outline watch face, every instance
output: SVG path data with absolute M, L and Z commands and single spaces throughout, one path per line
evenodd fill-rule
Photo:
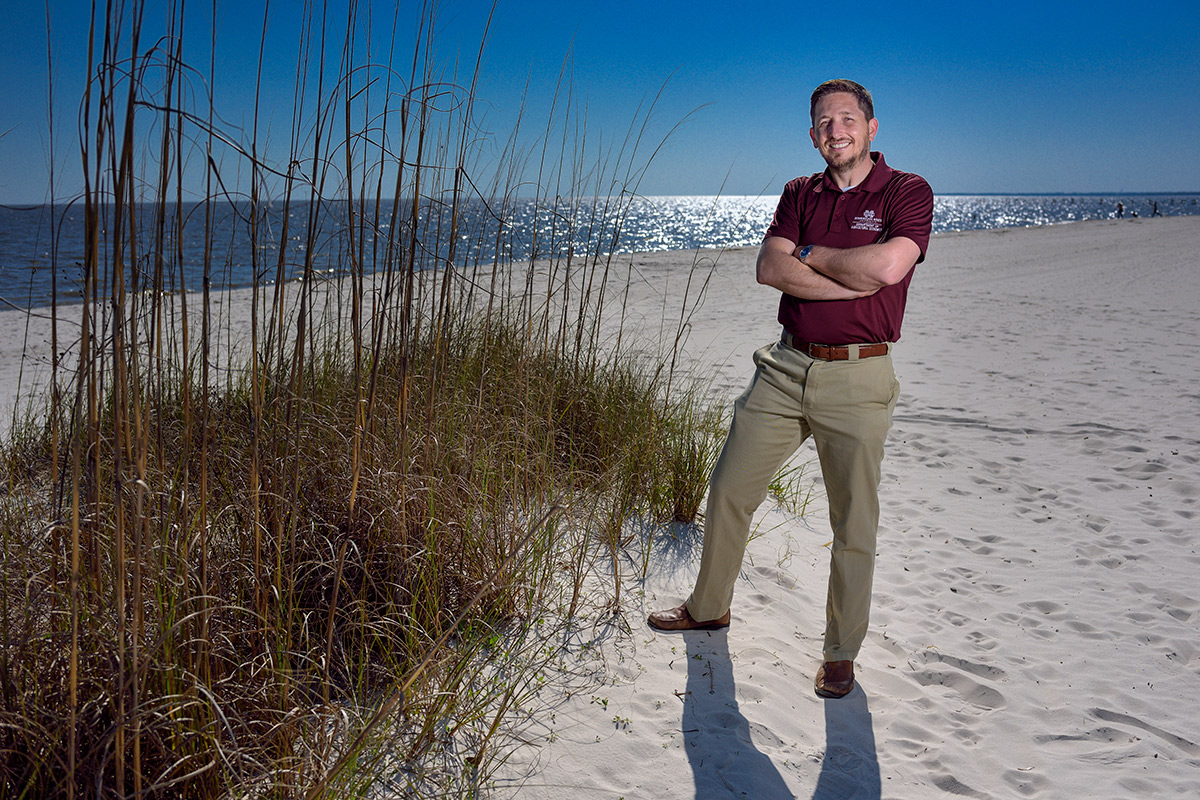
M 800 251 L 799 257 L 801 261 L 807 258 L 811 251 L 814 246 L 810 244 L 803 247 Z

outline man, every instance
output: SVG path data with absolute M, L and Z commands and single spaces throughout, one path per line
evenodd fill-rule
M 823 656 L 814 684 L 818 696 L 843 697 L 854 687 L 853 663 L 867 631 L 879 509 L 877 492 L 884 446 L 899 388 L 891 363 L 891 344 L 898 340 L 912 268 L 924 258 L 930 235 L 934 195 L 921 177 L 891 169 L 870 147 L 878 129 L 870 93 L 857 83 L 841 79 L 825 82 L 813 92 L 810 105 L 812 143 L 829 166 L 824 172 L 787 183 L 757 258 L 757 280 L 782 291 L 778 318 L 783 326 L 783 339 L 755 352 L 756 375 L 736 403 L 732 425 L 710 481 L 700 573 L 689 600 L 677 608 L 651 613 L 648 624 L 666 632 L 728 627 L 731 603 L 754 512 L 765 497 L 771 478 L 806 438 L 814 438 L 829 502 L 833 533 Z

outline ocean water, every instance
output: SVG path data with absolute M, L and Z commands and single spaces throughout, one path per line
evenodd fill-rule
M 413 260 L 421 269 L 449 263 L 461 266 L 507 259 L 519 261 L 565 253 L 630 252 L 757 246 L 771 218 L 777 198 L 742 196 L 661 196 L 614 200 L 510 201 L 505 207 L 474 201 L 457 210 L 458 236 L 449 250 L 450 209 L 444 204 L 425 203 L 414 223 L 406 203 L 394 218 L 390 205 L 352 216 L 345 202 L 293 203 L 285 215 L 282 205 L 262 205 L 252 221 L 247 207 L 228 203 L 188 204 L 159 211 L 152 206 L 136 206 L 121 225 L 139 230 L 134 249 L 124 245 L 120 253 L 129 292 L 155 288 L 170 292 L 201 289 L 206 277 L 214 289 L 297 279 L 310 270 L 315 277 L 335 277 L 357 262 L 368 272 Z M 59 302 L 80 302 L 85 291 L 82 266 L 86 249 L 82 206 L 16 208 L 0 206 L 0 304 L 23 308 L 49 305 L 56 294 Z M 1121 203 L 1124 217 L 1200 215 L 1200 194 L 1104 195 L 947 195 L 935 197 L 933 232 L 1020 227 L 1116 217 Z M 104 221 L 97 245 L 103 264 L 114 264 L 118 228 L 110 217 Z M 110 287 L 99 286 L 97 297 L 107 297 Z

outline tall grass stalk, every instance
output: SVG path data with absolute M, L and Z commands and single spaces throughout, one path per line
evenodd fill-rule
M 51 309 L 80 319 L 73 371 L 58 368 L 44 403 L 5 443 L 3 660 L 0 664 L 0 796 L 93 797 L 358 796 L 372 781 L 371 766 L 401 759 L 410 796 L 472 790 L 501 756 L 504 724 L 538 666 L 536 623 L 546 609 L 571 616 L 594 569 L 610 572 L 608 606 L 619 610 L 622 559 L 649 560 L 649 547 L 631 547 L 630 520 L 694 522 L 715 446 L 712 414 L 673 382 L 674 369 L 630 351 L 615 246 L 647 158 L 650 103 L 615 152 L 592 139 L 566 74 L 540 140 L 531 148 L 513 131 L 498 166 L 486 164 L 475 103 L 483 46 L 465 81 L 436 58 L 436 21 L 427 5 L 409 28 L 398 9 L 385 45 L 380 46 L 372 6 L 350 3 L 339 20 L 327 4 L 305 4 L 299 27 L 291 125 L 283 155 L 265 144 L 259 108 L 273 17 L 264 10 L 249 136 L 221 123 L 217 22 L 170 3 L 160 24 L 144 1 L 93 10 L 88 41 L 89 80 L 81 105 L 85 253 L 82 304 Z M 551 223 L 527 264 L 506 257 L 510 228 L 503 223 L 535 159 L 537 208 Z M 240 301 L 216 288 L 235 266 L 244 241 L 255 280 Z M 202 220 L 200 287 L 188 285 L 193 249 L 184 245 L 190 215 Z M 481 226 L 462 211 L 482 203 L 500 224 Z M 229 308 L 249 303 L 246 326 Z

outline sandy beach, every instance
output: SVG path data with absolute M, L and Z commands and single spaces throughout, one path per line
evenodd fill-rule
M 647 580 L 628 579 L 621 616 L 595 619 L 588 647 L 563 648 L 562 667 L 513 725 L 519 741 L 485 798 L 697 798 L 1056 798 L 1193 797 L 1200 785 L 1200 663 L 1197 516 L 1200 512 L 1200 269 L 1200 216 L 1088 222 L 935 236 L 913 282 L 895 369 L 903 386 L 886 455 L 872 626 L 856 667 L 858 687 L 842 701 L 816 698 L 811 683 L 820 658 L 830 532 L 819 479 L 803 513 L 768 502 L 760 509 L 728 630 L 670 635 L 653 632 L 644 622 L 647 611 L 676 605 L 689 593 L 701 552 L 694 536 L 659 533 Z M 714 401 L 728 405 L 751 376 L 751 352 L 778 336 L 776 291 L 753 284 L 754 248 L 722 252 L 676 252 L 621 257 L 634 273 L 627 324 L 654 338 L 678 308 L 690 266 L 711 277 L 702 303 L 689 319 L 684 369 L 704 381 Z M 8 429 L 14 402 L 47 379 L 49 321 L 40 313 L 0 310 L 0 429 Z M 230 337 L 245 324 L 236 295 L 223 301 Z M 808 476 L 819 476 L 810 442 L 794 458 Z
M 936 236 L 914 279 L 896 366 L 903 387 L 883 471 L 882 514 L 872 627 L 857 664 L 859 686 L 844 700 L 822 701 L 811 689 L 820 654 L 830 533 L 820 490 L 802 516 L 767 502 L 760 510 L 727 631 L 662 635 L 644 625 L 647 611 L 676 605 L 690 591 L 699 547 L 662 536 L 649 579 L 628 584 L 622 619 L 596 629 L 596 644 L 571 656 L 573 671 L 595 678 L 544 689 L 533 719 L 489 796 L 499 798 L 930 798 L 1192 797 L 1200 783 L 1200 661 L 1196 518 L 1200 510 L 1200 387 L 1198 217 L 1082 223 Z M 720 254 L 705 303 L 694 318 L 688 356 L 725 403 L 749 380 L 751 351 L 776 336 L 774 292 L 752 284 L 754 250 Z M 665 287 L 694 254 L 636 256 L 646 289 L 647 320 L 659 319 Z M 808 443 L 795 463 L 815 458 Z

